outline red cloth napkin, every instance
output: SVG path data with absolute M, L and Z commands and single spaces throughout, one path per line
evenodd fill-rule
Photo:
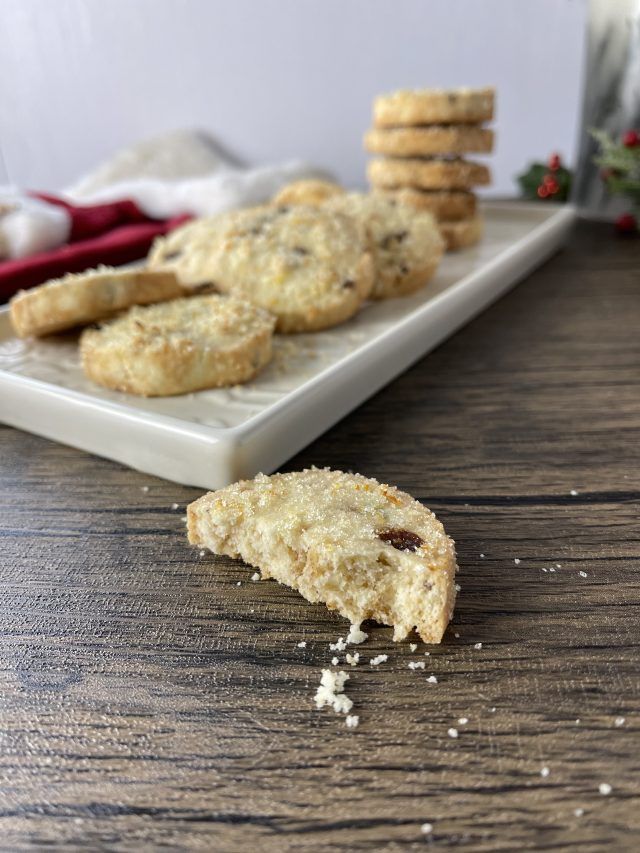
M 64 207 L 71 217 L 71 231 L 68 243 L 51 251 L 40 253 L 31 257 L 0 262 L 0 301 L 7 301 L 18 289 L 26 289 L 69 272 L 80 272 L 100 264 L 117 265 L 127 263 L 145 257 L 154 239 L 189 220 L 190 216 L 185 214 L 165 221 L 151 219 L 131 200 L 122 200 L 100 205 L 76 206 L 54 196 L 40 193 L 32 194 L 49 203 Z

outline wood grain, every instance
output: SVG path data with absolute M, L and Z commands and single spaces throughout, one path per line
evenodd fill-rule
M 0 844 L 4 849 L 213 850 L 462 850 L 636 850 L 640 828 L 640 393 L 640 254 L 638 241 L 616 241 L 606 226 L 581 224 L 569 247 L 483 315 L 295 458 L 287 470 L 314 464 L 357 470 L 404 488 L 433 508 L 457 541 L 462 589 L 453 623 L 440 647 L 393 645 L 389 629 L 372 625 L 361 656 L 388 653 L 389 661 L 376 669 L 365 663 L 351 671 L 348 689 L 361 725 L 351 732 L 334 712 L 313 710 L 312 696 L 344 621 L 272 582 L 252 583 L 246 566 L 190 550 L 184 536 L 184 506 L 199 494 L 9 428 L 1 428 L 0 739 Z M 428 664 L 424 673 L 406 665 L 419 658 Z M 609 797 L 598 793 L 601 782 L 613 785 Z

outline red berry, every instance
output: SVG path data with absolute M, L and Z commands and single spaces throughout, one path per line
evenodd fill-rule
M 537 195 L 542 199 L 546 198 L 549 194 L 549 189 L 548 191 L 547 187 L 543 184 L 537 188 Z
M 618 217 L 615 223 L 616 231 L 620 234 L 630 234 L 637 231 L 637 222 L 635 217 L 629 213 L 624 213 Z
M 635 130 L 627 130 L 622 136 L 622 144 L 626 147 L 634 147 L 640 144 L 640 134 Z
M 549 159 L 548 166 L 551 171 L 556 171 L 560 168 L 561 164 L 561 156 L 557 153 L 553 153 Z
M 559 189 L 559 185 L 555 178 L 552 175 L 548 174 L 543 177 L 543 182 L 549 194 L 553 194 L 557 193 Z

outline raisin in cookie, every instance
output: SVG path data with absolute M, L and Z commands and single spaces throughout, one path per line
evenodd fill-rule
M 107 267 L 100 267 L 80 274 L 70 274 L 26 291 L 20 291 L 10 300 L 10 320 L 17 334 L 21 337 L 46 335 L 94 322 L 137 304 L 143 305 L 174 298 L 183 293 L 175 276 L 171 271 L 156 272 L 134 269 L 115 269 Z
M 493 148 L 494 135 L 492 130 L 471 125 L 456 125 L 442 126 L 435 125 L 423 127 L 409 127 L 375 128 L 368 131 L 364 138 L 365 149 L 373 153 L 397 157 L 408 156 L 416 157 L 443 154 L 463 154 L 471 152 L 490 153 Z
M 432 124 L 472 124 L 492 120 L 494 112 L 495 92 L 493 88 L 474 89 L 462 88 L 451 90 L 430 89 L 412 90 L 402 90 L 378 97 L 374 102 L 374 124 L 379 127 Z
M 412 187 L 433 190 L 446 189 L 467 190 L 475 185 L 485 185 L 491 182 L 491 174 L 489 168 L 483 164 L 461 159 L 449 159 L 387 158 L 371 160 L 368 166 L 368 176 L 371 184 L 377 188 Z
M 99 329 L 86 329 L 79 340 L 83 371 L 95 383 L 111 389 L 144 396 L 168 396 L 209 388 L 238 384 L 250 379 L 271 359 L 271 343 L 275 320 L 268 313 L 248 302 L 219 294 L 178 299 L 158 305 L 133 308 L 122 316 L 105 324 Z
M 281 332 L 313 331 L 337 325 L 354 315 L 371 292 L 373 284 L 373 266 L 364 229 L 355 219 L 338 212 L 308 205 L 278 206 L 267 205 L 223 214 L 208 225 L 204 239 L 200 230 L 184 247 L 181 255 L 172 261 L 164 254 L 164 264 L 176 263 L 179 277 L 184 285 L 207 283 L 222 292 L 230 292 L 249 300 L 273 313 L 277 319 L 277 329 Z M 193 266 L 187 269 L 184 255 L 194 255 Z
M 469 247 L 478 243 L 481 239 L 484 231 L 483 220 L 479 215 L 468 219 L 456 221 L 442 221 L 438 223 L 441 233 L 446 243 L 447 251 L 450 251 Z
M 425 642 L 439 643 L 452 614 L 455 597 L 454 576 L 457 568 L 454 545 L 433 513 L 405 493 L 363 476 L 336 471 L 313 469 L 291 473 L 258 477 L 207 494 L 187 507 L 189 542 L 234 558 L 240 557 L 261 571 L 262 578 L 273 578 L 298 590 L 310 603 L 322 602 L 355 624 L 371 618 L 394 627 L 394 640 L 401 641 L 415 628 Z
M 475 214 L 477 205 L 476 196 L 468 191 L 422 190 L 409 187 L 392 189 L 379 189 L 375 192 L 395 202 L 413 207 L 418 210 L 425 210 L 430 212 L 439 220 L 445 220 L 452 221 L 471 218 Z
M 435 272 L 441 260 L 444 248 L 437 224 L 430 213 L 417 211 L 407 206 L 397 204 L 381 195 L 351 193 L 328 200 L 325 207 L 341 212 L 359 219 L 368 230 L 374 263 L 375 280 L 371 298 L 380 299 L 410 294 L 425 285 Z
M 293 182 L 286 185 L 274 196 L 272 203 L 278 205 L 301 204 L 318 205 L 330 198 L 343 194 L 345 190 L 335 182 L 313 179 L 306 179 Z

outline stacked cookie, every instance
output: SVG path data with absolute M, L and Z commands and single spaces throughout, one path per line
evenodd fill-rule
M 490 184 L 490 171 L 486 165 L 465 159 L 465 155 L 473 152 L 486 154 L 492 151 L 494 138 L 493 131 L 483 125 L 494 117 L 494 89 L 477 89 L 400 91 L 379 97 L 374 101 L 374 127 L 365 134 L 364 142 L 366 150 L 381 156 L 369 162 L 368 175 L 372 188 L 416 209 L 431 211 L 437 219 L 449 250 L 474 245 L 482 236 L 482 221 L 477 211 L 477 202 L 472 187 Z

